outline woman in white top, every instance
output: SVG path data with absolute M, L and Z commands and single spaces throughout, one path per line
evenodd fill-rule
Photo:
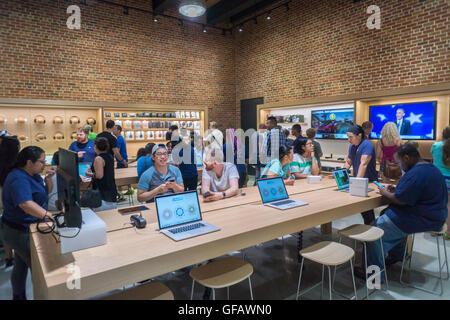
M 314 152 L 314 147 L 313 143 L 311 139 L 300 139 L 295 142 L 294 148 L 294 155 L 293 160 L 291 164 L 291 171 L 296 179 L 300 179 L 305 178 L 310 175 L 320 175 L 320 168 Z

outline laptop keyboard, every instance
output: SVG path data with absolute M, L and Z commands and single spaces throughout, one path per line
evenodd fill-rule
M 205 225 L 201 223 L 198 223 L 194 224 L 182 227 L 176 228 L 170 230 L 168 231 L 172 233 L 175 234 L 182 232 L 188 231 L 200 228 L 200 227 L 204 227 Z
M 296 201 L 292 200 L 283 200 L 285 201 L 281 201 L 273 203 L 271 204 L 278 205 L 283 205 L 288 204 Z

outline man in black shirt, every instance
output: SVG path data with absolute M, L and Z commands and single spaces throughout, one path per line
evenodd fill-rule
M 113 129 L 116 123 L 112 120 L 108 120 L 106 123 L 106 130 L 96 136 L 99 137 L 103 137 L 107 139 L 109 143 L 109 153 L 119 161 L 123 163 L 124 167 L 128 167 L 128 164 L 126 160 L 120 155 L 120 151 L 118 147 L 117 146 L 117 140 L 112 134 Z

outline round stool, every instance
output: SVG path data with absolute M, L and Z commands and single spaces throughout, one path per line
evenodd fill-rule
M 190 275 L 193 280 L 191 294 L 191 301 L 193 298 L 195 281 L 206 287 L 211 288 L 213 292 L 213 300 L 215 300 L 215 289 L 223 288 L 227 287 L 227 296 L 229 300 L 229 287 L 242 281 L 248 278 L 251 298 L 253 301 L 253 296 L 250 277 L 253 272 L 253 266 L 244 260 L 234 257 L 229 257 L 214 261 L 205 265 L 195 268 L 190 271 Z
M 108 296 L 102 298 L 101 300 L 174 300 L 174 296 L 171 290 L 165 285 L 159 282 L 150 282 L 150 283 L 142 285 Z
M 324 241 L 299 251 L 302 258 L 297 292 L 296 299 L 298 300 L 303 269 L 304 259 L 306 259 L 322 264 L 322 281 L 308 290 L 308 291 L 320 284 L 322 284 L 322 297 L 323 294 L 324 267 L 328 266 L 329 284 L 329 290 L 330 300 L 332 300 L 331 273 L 330 266 L 337 266 L 350 261 L 355 298 L 357 298 L 355 281 L 354 277 L 352 259 L 355 253 L 353 249 L 345 245 L 336 242 L 328 241 Z
M 342 236 L 355 240 L 355 247 L 356 245 L 356 241 L 362 242 L 364 249 L 364 253 L 366 270 L 365 274 L 366 280 L 366 298 L 369 299 L 368 279 L 367 274 L 367 251 L 366 242 L 373 242 L 379 240 L 380 242 L 384 268 L 373 275 L 380 274 L 383 272 L 385 273 L 386 289 L 387 291 L 388 287 L 388 283 L 386 271 L 384 250 L 383 247 L 382 238 L 384 234 L 383 230 L 377 227 L 372 226 L 363 224 L 354 224 L 344 229 L 337 231 L 340 236 L 339 241 L 341 244 Z M 335 267 L 334 274 L 337 272 Z
M 409 259 L 409 273 L 411 270 L 412 253 L 415 236 L 414 234 L 408 236 L 407 246 L 406 244 L 404 254 L 400 277 L 400 283 L 405 286 L 407 286 L 424 291 L 430 293 L 442 296 L 443 292 L 443 280 L 449 280 L 449 272 L 446 245 L 445 235 L 447 231 L 447 226 L 445 222 L 440 231 L 434 232 L 428 232 L 433 233 L 436 238 L 438 258 L 439 270 L 440 289 L 440 293 L 418 286 L 412 284 L 408 284 L 404 283 L 402 279 L 405 262 Z M 439 242 L 439 238 L 442 238 L 444 249 L 445 261 L 441 266 L 441 256 Z M 442 271 L 444 265 L 446 266 L 447 274 L 446 278 L 443 278 Z M 411 236 L 413 238 L 409 241 Z M 407 251 L 409 253 L 407 256 Z

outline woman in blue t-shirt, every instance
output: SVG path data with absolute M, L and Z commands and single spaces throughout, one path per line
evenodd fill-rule
M 366 137 L 363 128 L 357 124 L 349 127 L 347 131 L 348 140 L 350 144 L 347 159 L 343 167 L 348 170 L 353 166 L 353 177 L 366 178 L 371 182 L 378 180 L 378 174 L 376 168 L 376 155 L 374 146 Z M 362 213 L 361 214 L 366 225 L 370 225 L 375 219 L 375 215 L 373 209 Z
M 279 159 L 272 159 L 265 167 L 261 174 L 261 178 L 282 177 L 284 181 L 285 185 L 293 185 L 296 180 L 291 177 L 290 168 L 290 164 L 293 159 L 293 148 L 286 146 L 281 146 L 279 149 Z
M 433 158 L 433 164 L 440 170 L 443 175 L 445 179 L 448 193 L 450 194 L 450 125 L 443 129 L 442 137 L 442 141 L 434 143 L 432 146 L 431 151 Z M 450 227 L 450 218 L 447 218 L 446 224 Z M 447 232 L 445 236 L 447 240 L 450 240 L 450 236 Z M 450 212 L 450 201 L 447 207 Z
M 47 216 L 51 216 L 47 211 L 48 193 L 53 189 L 52 177 L 55 173 L 54 169 L 49 170 L 43 180 L 41 175 L 45 167 L 45 153 L 41 148 L 34 146 L 30 146 L 25 148 L 19 153 L 15 167 L 8 175 L 5 181 L 3 191 L 3 198 L 4 212 L 0 226 L 3 239 L 14 251 L 14 268 L 11 275 L 11 280 L 13 292 L 13 299 L 26 300 L 26 281 L 28 269 L 31 265 L 29 229 L 29 225 L 43 219 Z

